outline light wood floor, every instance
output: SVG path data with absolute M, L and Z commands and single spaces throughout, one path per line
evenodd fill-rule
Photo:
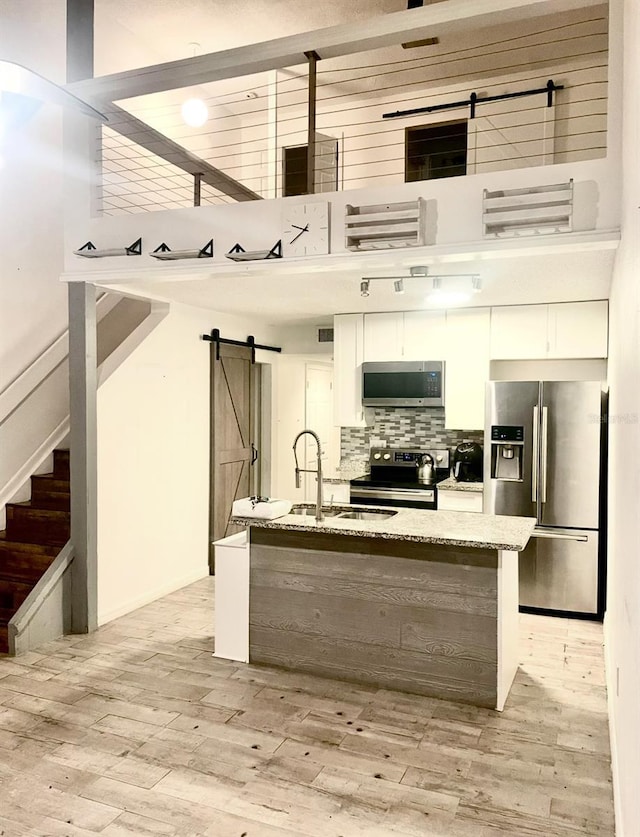
M 206 579 L 115 621 L 89 637 L 66 637 L 18 659 L 0 658 L 0 833 L 5 837 L 164 836 L 251 837 L 393 837 L 399 835 L 468 837 L 613 835 L 613 813 L 601 632 L 600 625 L 539 617 L 521 617 L 521 668 L 503 713 L 275 670 L 228 663 L 211 658 L 213 579 Z

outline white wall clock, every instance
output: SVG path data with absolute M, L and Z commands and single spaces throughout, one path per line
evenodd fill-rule
M 321 255 L 329 253 L 329 206 L 327 202 L 313 202 L 286 207 L 283 211 L 282 239 L 284 256 L 295 256 Z

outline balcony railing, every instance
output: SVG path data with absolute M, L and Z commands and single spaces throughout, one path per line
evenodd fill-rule
M 462 39 L 454 48 L 450 42 L 409 49 L 395 47 L 338 59 L 310 60 L 309 65 L 207 84 L 195 90 L 163 92 L 121 102 L 109 115 L 102 142 L 102 213 L 108 215 L 250 200 L 396 184 L 401 182 L 587 160 L 606 156 L 608 35 L 606 18 L 597 8 L 527 22 L 516 34 L 505 26 Z M 187 127 L 180 112 L 184 100 L 193 97 L 201 99 L 208 108 L 208 120 L 200 127 Z M 558 90 L 519 97 L 514 94 L 546 88 L 550 78 Z M 477 96 L 477 105 L 448 106 Z M 415 111 L 395 118 L 383 116 L 397 111 Z M 310 138 L 316 153 L 307 152 Z M 309 179 L 309 161 L 315 170 Z

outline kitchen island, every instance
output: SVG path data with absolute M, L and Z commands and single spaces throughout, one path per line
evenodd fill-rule
M 272 520 L 234 517 L 233 522 L 250 527 L 249 660 L 340 679 L 502 709 L 517 667 L 518 601 L 518 551 L 524 549 L 534 527 L 535 519 L 399 508 L 391 517 L 366 520 L 327 517 L 319 523 L 311 516 L 291 514 Z

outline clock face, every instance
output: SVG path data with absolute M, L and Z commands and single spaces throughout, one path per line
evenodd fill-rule
M 327 202 L 315 202 L 295 205 L 285 209 L 283 215 L 283 228 L 282 239 L 284 256 L 294 256 L 321 255 L 329 253 L 329 207 Z

